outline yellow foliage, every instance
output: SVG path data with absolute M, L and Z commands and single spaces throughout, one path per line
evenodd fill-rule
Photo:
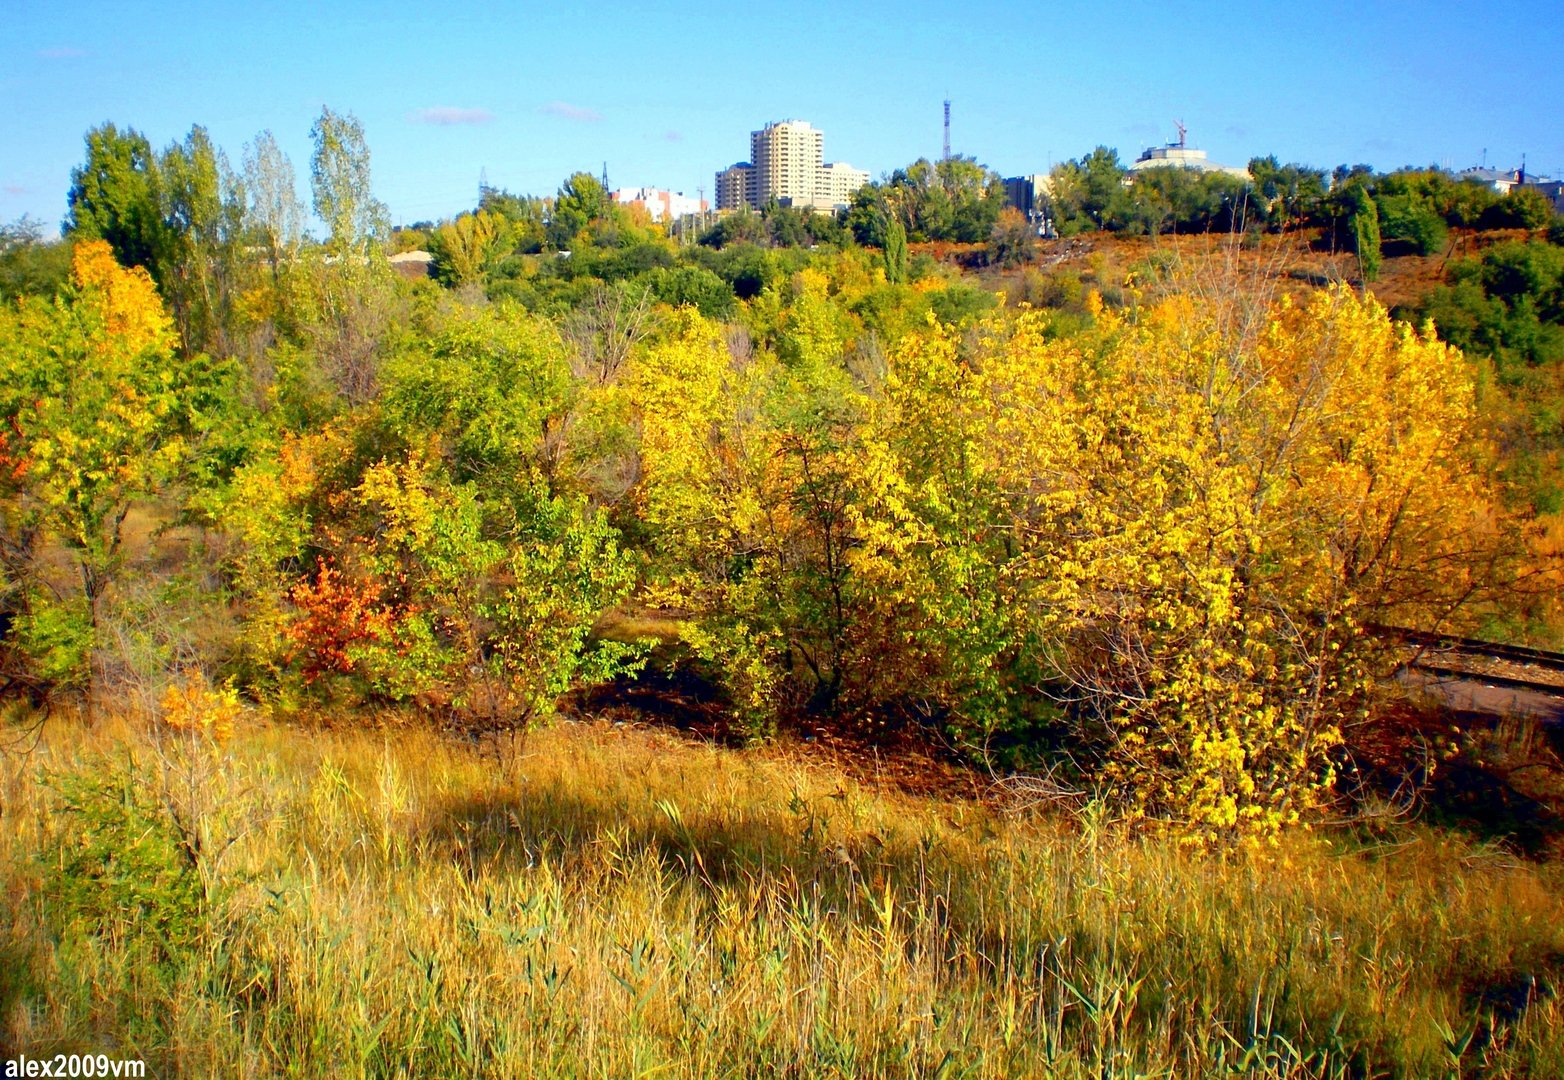
M 173 731 L 202 737 L 220 746 L 232 737 L 243 712 L 236 690 L 231 682 L 217 687 L 212 686 L 203 674 L 193 674 L 169 685 L 160 699 L 161 724 Z
M 171 350 L 175 340 L 173 325 L 150 276 L 143 267 L 123 268 L 114 259 L 110 246 L 100 239 L 77 244 L 72 255 L 72 278 L 82 295 L 100 310 L 107 335 L 95 343 L 99 351 L 116 350 L 128 356 L 149 349 Z
M 905 611 L 910 666 L 948 671 L 948 707 L 1022 700 L 1032 678 L 1079 705 L 1076 732 L 1101 756 L 1103 779 L 1142 813 L 1180 822 L 1193 834 L 1267 833 L 1300 819 L 1332 779 L 1329 754 L 1344 724 L 1360 714 L 1377 673 L 1362 646 L 1365 622 L 1437 625 L 1503 578 L 1507 522 L 1484 474 L 1469 368 L 1447 345 L 1392 323 L 1377 302 L 1337 289 L 1271 308 L 1261 332 L 1247 338 L 1212 304 L 1176 296 L 1134 316 L 1116 314 L 1089 300 L 1096 326 L 1082 337 L 1053 339 L 1042 313 L 990 320 L 975 351 L 949 329 L 933 328 L 898 351 L 865 456 L 865 505 L 857 510 L 856 570 L 877 586 L 885 612 Z M 1003 721 L 998 714 L 971 718 L 980 729 Z

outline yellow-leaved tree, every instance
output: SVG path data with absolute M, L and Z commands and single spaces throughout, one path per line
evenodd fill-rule
M 1360 717 L 1379 674 L 1364 627 L 1377 621 L 1440 627 L 1503 587 L 1518 554 L 1517 531 L 1494 496 L 1474 418 L 1470 370 L 1456 351 L 1389 318 L 1377 303 L 1336 288 L 1297 304 L 1283 298 L 1249 331 L 1217 302 L 1177 296 L 1127 316 L 1095 308 L 1092 330 L 1057 340 L 1041 312 L 988 321 L 974 342 L 939 327 L 902 343 L 869 435 L 854 568 L 889 619 L 903 627 L 904 666 L 934 710 L 969 739 L 1024 725 L 1070 751 L 1081 770 L 1140 814 L 1176 822 L 1194 836 L 1268 832 L 1300 818 L 1332 781 L 1331 753 L 1343 726 Z
M 186 452 L 185 430 L 192 374 L 202 365 L 177 358 L 173 325 L 145 269 L 119 267 L 105 242 L 91 241 L 76 245 L 70 287 L 55 300 L 28 299 L 0 315 L 0 430 L 4 431 L 3 515 L 8 604 L 16 613 L 21 644 L 36 657 L 44 677 L 53 682 L 83 682 L 88 676 L 87 660 L 104 595 L 122 566 L 122 526 L 133 504 L 154 494 L 173 476 Z M 36 544 L 50 536 L 72 553 L 82 583 L 79 595 L 42 586 L 36 566 Z
M 841 368 L 832 363 L 841 346 L 814 316 L 786 332 L 781 358 L 763 350 L 752 356 L 731 353 L 719 327 L 687 308 L 675 315 L 665 336 L 634 359 L 627 386 L 637 411 L 639 478 L 632 497 L 654 549 L 655 596 L 690 613 L 683 636 L 726 686 L 742 727 L 750 735 L 766 733 L 779 713 L 795 706 L 838 713 L 865 703 L 879 665 L 861 611 L 849 560 L 854 538 L 847 513 L 860 485 L 858 431 L 864 400 Z

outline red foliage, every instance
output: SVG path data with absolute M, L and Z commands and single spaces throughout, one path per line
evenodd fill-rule
M 375 641 L 384 642 L 392 636 L 393 614 L 381 601 L 380 588 L 375 582 L 351 582 L 321 559 L 315 581 L 301 581 L 290 590 L 290 598 L 300 611 L 299 617 L 284 629 L 285 635 L 293 645 L 288 660 L 300 662 L 306 682 L 312 682 L 322 674 L 351 672 L 354 662 L 348 651 L 357 643 Z

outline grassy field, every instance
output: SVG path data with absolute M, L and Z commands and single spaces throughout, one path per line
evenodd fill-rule
M 1073 813 L 1009 809 L 1003 800 L 931 799 L 879 789 L 785 747 L 735 751 L 636 726 L 572 722 L 499 745 L 475 746 L 414 729 L 310 730 L 252 721 L 221 749 L 109 719 L 92 728 L 56 716 L 34 745 L 11 728 L 0 795 L 0 1042 L 12 1053 L 98 1052 L 145 1058 L 151 1075 L 232 1076 L 1331 1076 L 1564 1076 L 1564 870 L 1417 825 L 1295 834 L 1270 851 L 1199 852 L 1121 829 L 1090 806 Z

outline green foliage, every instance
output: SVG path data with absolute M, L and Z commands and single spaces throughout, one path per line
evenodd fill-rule
M 88 241 L 75 246 L 74 286 L 50 304 L 33 297 L 0 317 L 0 425 L 8 432 L 10 471 L 3 493 L 9 530 L 52 535 L 72 553 L 79 570 L 90 619 L 96 625 L 101 597 L 122 568 L 122 525 L 133 503 L 153 495 L 178 474 L 186 455 L 191 396 L 200 380 L 200 364 L 183 361 L 174 355 L 171 327 L 147 272 L 116 266 L 106 242 Z
M 428 338 L 411 343 L 389 363 L 382 403 L 386 425 L 406 445 L 417 445 L 427 435 L 435 435 L 453 478 L 459 483 L 476 482 L 488 496 L 506 500 L 542 477 L 550 464 L 544 455 L 545 438 L 560 427 L 572 391 L 563 342 L 551 324 L 504 303 L 460 315 Z
M 504 304 L 459 314 L 391 359 L 378 409 L 347 416 L 336 424 L 284 441 L 276 461 L 259 460 L 240 470 L 222 520 L 242 540 L 234 575 L 253 607 L 247 644 L 252 671 L 382 700 L 418 700 L 471 725 L 504 726 L 530 723 L 575 681 L 605 679 L 634 665 L 641 648 L 594 641 L 589 632 L 603 610 L 625 600 L 634 567 L 609 525 L 567 487 L 560 439 L 576 391 L 559 334 L 547 322 Z
M 30 660 L 34 674 L 46 683 L 59 688 L 74 690 L 86 689 L 90 685 L 92 652 L 95 641 L 94 629 L 86 602 L 80 597 L 61 602 L 45 589 L 35 589 L 30 596 L 24 598 L 13 629 L 15 646 Z
M 582 246 L 582 235 L 590 229 L 600 233 L 614 222 L 617 215 L 622 215 L 623 211 L 616 206 L 597 178 L 586 172 L 577 172 L 565 181 L 555 198 L 547 233 L 549 243 L 558 250 L 572 250 Z
M 1282 166 L 1274 155 L 1250 160 L 1248 167 L 1253 186 L 1254 197 L 1253 214 L 1262 215 L 1267 226 L 1278 232 L 1302 224 L 1315 215 L 1325 192 L 1324 172 L 1294 163 Z
M 940 322 L 954 326 L 968 325 L 985 312 L 994 308 L 999 302 L 997 294 L 981 288 L 957 282 L 928 294 L 932 310 Z
M 850 238 L 845 226 L 838 214 L 817 212 L 810 208 L 783 206 L 773 199 L 757 211 L 745 205 L 736 212 L 723 215 L 699 236 L 699 243 L 704 246 L 721 249 L 731 245 L 746 244 L 775 248 L 804 248 L 822 245 L 840 246 Z
M 1062 236 L 1112 227 L 1120 216 L 1117 212 L 1124 204 L 1124 180 L 1126 173 L 1115 150 L 1100 146 L 1078 161 L 1067 161 L 1055 167 L 1050 174 L 1050 199 L 1054 212 L 1056 227 Z
M 1466 350 L 1493 356 L 1503 378 L 1513 381 L 1527 368 L 1564 361 L 1564 250 L 1546 243 L 1510 241 L 1488 248 L 1479 259 L 1458 260 L 1449 267 L 1447 284 L 1437 288 L 1421 303 L 1421 317 L 1433 320 L 1442 338 Z
M 1555 220 L 1556 212 L 1551 201 L 1539 191 L 1531 187 L 1517 185 L 1510 188 L 1503 198 L 1493 204 L 1483 216 L 1482 225 L 1488 228 L 1516 228 L 1535 230 L 1546 228 Z
M 1371 179 L 1372 190 L 1386 224 L 1386 236 L 1391 238 L 1389 219 L 1402 218 L 1397 236 L 1417 242 L 1416 229 L 1427 230 L 1433 228 L 1426 219 L 1436 217 L 1451 227 L 1476 228 L 1491 219 L 1491 211 L 1502 199 L 1489 185 L 1474 179 L 1462 180 L 1438 169 L 1405 169 Z
M 619 545 L 619 535 L 605 519 L 580 504 L 561 499 L 536 501 L 526 526 L 531 541 L 512 547 L 508 567 L 510 581 L 498 595 L 482 604 L 479 611 L 494 624 L 488 664 L 519 703 L 519 711 L 526 717 L 547 716 L 555 700 L 575 685 L 597 685 L 638 670 L 646 657 L 643 643 L 594 639 L 592 631 L 602 613 L 627 601 L 636 578 L 635 562 Z
M 932 163 L 924 158 L 894 172 L 884 183 L 870 183 L 856 192 L 845 223 L 860 244 L 884 248 L 890 222 L 899 221 L 910 241 L 942 240 L 963 243 L 986 242 L 1005 204 L 1003 185 L 998 175 L 970 158 L 958 156 Z
M 166 227 L 154 272 L 179 330 L 183 350 L 188 356 L 202 350 L 226 353 L 228 330 L 234 323 L 233 312 L 245 264 L 243 227 L 246 208 L 244 190 L 204 128 L 195 126 L 182 144 L 171 145 L 158 163 L 162 213 Z
M 646 281 L 653 295 L 662 302 L 675 307 L 687 305 L 695 307 L 704 317 L 721 320 L 731 317 L 735 309 L 735 296 L 728 283 L 716 274 L 701 266 L 684 265 L 673 268 L 658 268 L 647 274 Z
M 56 932 L 87 933 L 155 961 L 177 961 L 202 936 L 209 903 L 192 838 L 182 830 L 133 757 L 91 759 L 76 770 L 54 774 L 44 780 L 59 798 L 59 810 L 70 823 L 69 841 L 36 862 L 51 913 L 60 921 Z
M 327 227 L 327 249 L 341 260 L 363 259 L 390 236 L 389 210 L 372 193 L 370 155 L 362 125 L 352 114 L 342 115 L 324 106 L 310 133 L 315 146 L 311 161 L 311 182 L 315 212 Z
M 884 229 L 883 261 L 886 278 L 889 283 L 896 285 L 905 283 L 907 279 L 907 239 L 906 230 L 899 219 L 892 219 Z
M 85 137 L 87 158 L 81 167 L 73 169 L 65 233 L 84 240 L 100 239 L 108 243 L 117 261 L 125 267 L 145 266 L 157 278 L 158 256 L 166 244 L 157 159 L 146 137 L 133 129 L 120 130 L 111 122 L 90 130 Z
M 1375 201 L 1380 220 L 1382 237 L 1388 240 L 1406 240 L 1415 254 L 1427 256 L 1440 253 L 1448 242 L 1449 230 L 1444 219 L 1433 206 L 1416 200 L 1411 196 L 1384 195 L 1376 194 Z
M 762 216 L 745 204 L 735 212 L 722 216 L 700 236 L 699 242 L 704 246 L 721 249 L 734 245 L 767 245 L 769 241 L 769 231 Z
M 1139 170 L 1133 173 L 1133 183 L 1125 189 L 1113 212 L 1112 221 L 1118 230 L 1133 233 L 1236 231 L 1244 226 L 1246 215 L 1252 212 L 1248 200 L 1250 186 L 1247 181 L 1222 172 L 1207 172 L 1175 166 Z
M 474 213 L 461 215 L 452 221 L 440 225 L 429 237 L 429 249 L 435 260 L 435 276 L 444 284 L 456 287 L 468 286 L 482 287 L 498 263 L 513 249 L 515 241 L 506 217 L 481 209 Z
M 503 190 L 486 188 L 482 191 L 478 209 L 498 215 L 506 220 L 514 237 L 516 252 L 530 254 L 541 251 L 545 238 L 545 222 L 548 212 L 544 199 L 532 196 L 517 196 Z
M 74 171 L 66 231 L 79 239 L 105 241 L 122 267 L 142 266 L 149 272 L 172 310 L 184 352 L 224 349 L 241 278 L 245 197 L 242 187 L 202 126 L 193 127 L 183 143 L 174 143 L 158 156 L 143 136 L 131 129 L 122 134 L 110 123 L 87 133 L 87 163 Z
M 284 264 L 295 256 L 303 239 L 303 207 L 298 197 L 293 166 L 270 131 L 262 131 L 246 149 L 243 164 L 243 185 L 250 201 L 245 221 L 247 230 L 264 247 L 272 274 L 279 275 Z
M 1362 281 L 1371 282 L 1377 279 L 1381 263 L 1381 239 L 1378 210 L 1374 200 L 1359 188 L 1349 220 L 1349 226 L 1353 239 L 1353 249 L 1358 258 Z
M 42 224 L 34 219 L 23 217 L 7 225 L 0 225 L 0 303 L 13 301 L 25 296 L 51 297 L 64 287 L 69 277 L 71 246 L 65 241 L 46 241 L 42 239 Z
M 1564 248 L 1538 241 L 1508 241 L 1485 249 L 1480 257 L 1455 261 L 1449 267 L 1446 283 L 1434 289 L 1416 309 L 1416 319 L 1431 321 L 1442 338 L 1458 346 L 1474 357 L 1487 357 L 1492 366 L 1481 368 L 1497 376 L 1484 404 L 1499 436 L 1506 468 L 1518 501 L 1529 502 L 1539 514 L 1556 512 L 1564 495 L 1564 432 L 1559 413 L 1560 390 L 1564 385 Z

